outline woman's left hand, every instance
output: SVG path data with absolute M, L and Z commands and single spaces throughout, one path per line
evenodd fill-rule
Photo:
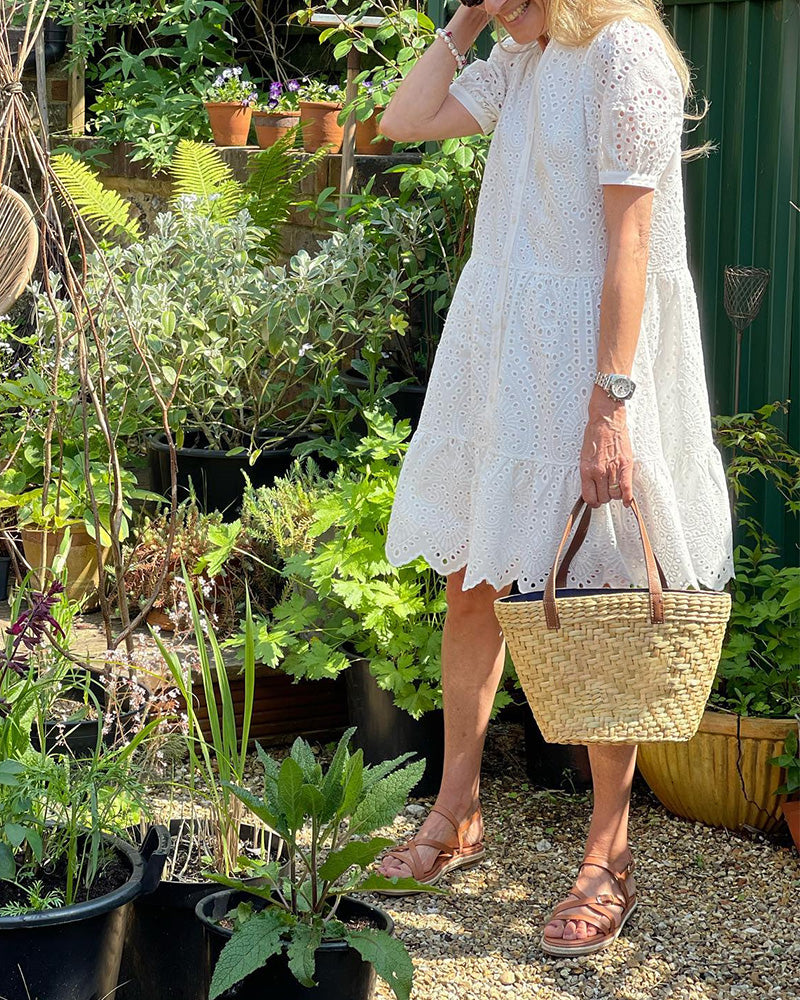
M 610 399 L 605 391 L 595 386 L 589 406 L 589 418 L 584 436 L 580 459 L 580 469 L 583 500 L 594 509 L 611 500 L 622 499 L 625 506 L 629 506 L 633 497 L 633 454 L 627 427 L 625 404 Z

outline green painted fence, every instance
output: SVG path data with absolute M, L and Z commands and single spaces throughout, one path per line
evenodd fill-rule
M 733 412 L 735 336 L 723 306 L 723 271 L 727 264 L 753 265 L 768 268 L 772 274 L 766 301 L 758 318 L 745 333 L 740 381 L 740 410 L 752 409 L 773 400 L 793 400 L 782 427 L 795 447 L 800 447 L 800 214 L 789 203 L 800 204 L 800 2 L 796 0 L 748 0 L 704 2 L 665 0 L 665 12 L 677 41 L 692 66 L 696 91 L 710 102 L 708 114 L 690 139 L 714 142 L 719 148 L 706 159 L 688 163 L 685 168 L 689 254 L 700 307 L 712 408 L 717 413 Z M 781 498 L 771 491 L 759 491 L 759 518 L 782 548 L 785 561 L 798 565 L 798 522 L 785 515 Z
M 789 414 L 780 421 L 792 444 L 800 449 L 800 215 L 789 202 L 800 205 L 800 0 L 664 0 L 666 18 L 679 44 L 691 64 L 696 91 L 710 102 L 709 112 L 690 137 L 693 146 L 712 141 L 718 148 L 708 158 L 688 163 L 685 168 L 689 254 L 699 302 L 713 412 L 732 413 L 734 398 L 735 334 L 723 306 L 723 275 L 726 264 L 768 267 L 772 276 L 762 312 L 745 334 L 740 379 L 740 410 L 752 409 L 776 400 L 792 400 Z M 800 564 L 797 518 L 791 520 L 776 492 L 758 488 L 758 517 L 781 547 L 786 563 Z M 429 14 L 438 24 L 445 18 L 443 0 L 430 0 Z M 486 51 L 486 38 L 482 38 L 478 51 Z

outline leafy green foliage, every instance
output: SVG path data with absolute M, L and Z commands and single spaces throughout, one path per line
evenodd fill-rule
M 234 178 L 232 170 L 215 147 L 189 140 L 179 140 L 168 170 L 173 180 L 173 201 L 183 197 L 196 199 L 200 204 L 201 209 L 205 211 L 216 221 L 225 222 L 234 217 L 243 206 L 244 196 L 243 186 Z
M 260 968 L 274 955 L 280 952 L 283 945 L 281 937 L 287 923 L 284 915 L 276 909 L 271 909 L 252 914 L 250 918 L 242 922 L 221 953 L 214 970 L 209 994 L 210 1000 L 214 999 L 250 974 Z
M 776 790 L 776 794 L 783 794 L 792 795 L 800 792 L 800 755 L 798 735 L 798 730 L 792 730 L 787 736 L 784 742 L 784 752 L 770 761 L 773 765 L 785 768 L 785 782 Z
M 734 555 L 736 575 L 731 587 L 732 611 L 711 698 L 711 704 L 740 714 L 773 717 L 785 717 L 800 713 L 800 567 L 775 567 L 778 555 L 763 538 L 756 536 L 752 548 L 743 545 L 736 548 Z
M 774 421 L 781 412 L 786 412 L 786 404 L 772 403 L 750 413 L 715 418 L 716 442 L 728 452 L 727 474 L 739 526 L 745 530 L 748 540 L 734 550 L 735 579 L 731 583 L 732 611 L 711 698 L 712 705 L 741 714 L 780 717 L 800 714 L 800 567 L 775 565 L 780 558 L 774 544 L 748 512 L 755 499 L 751 491 L 753 477 L 760 477 L 780 493 L 789 512 L 800 512 L 800 453 L 791 447 Z
M 88 222 L 94 224 L 102 235 L 121 235 L 133 242 L 141 238 L 141 227 L 136 219 L 131 217 L 131 205 L 116 192 L 103 185 L 96 173 L 87 164 L 65 153 L 52 156 L 51 163 L 53 170 L 69 198 L 74 202 L 75 206 Z
M 315 679 L 335 676 L 348 667 L 352 656 L 365 657 L 380 687 L 391 692 L 396 705 L 416 717 L 441 705 L 441 634 L 446 608 L 444 580 L 420 559 L 397 570 L 385 556 L 386 535 L 408 429 L 407 425 L 394 425 L 388 416 L 368 411 L 369 434 L 341 456 L 339 470 L 328 481 L 315 485 L 316 495 L 309 495 L 309 483 L 282 482 L 272 491 L 259 492 L 250 502 L 270 506 L 276 497 L 287 500 L 287 510 L 314 511 L 310 523 L 305 519 L 297 550 L 282 549 L 289 588 L 269 618 L 257 623 L 257 645 L 260 655 L 292 676 Z M 505 691 L 497 693 L 495 711 L 509 700 Z M 290 497 L 297 491 L 297 504 Z
M 261 907 L 239 906 L 229 917 L 234 921 L 234 934 L 223 950 L 212 980 L 211 1000 L 261 965 L 285 946 L 291 972 L 307 987 L 314 985 L 315 951 L 322 940 L 343 939 L 351 943 L 388 983 L 399 1000 L 409 1000 L 412 975 L 412 963 L 402 943 L 377 929 L 357 930 L 335 918 L 339 900 L 344 894 L 381 889 L 398 883 L 368 871 L 378 855 L 392 842 L 382 837 L 363 838 L 391 820 L 403 806 L 411 789 L 423 772 L 424 760 L 397 771 L 392 761 L 375 770 L 364 766 L 361 752 L 350 753 L 351 728 L 342 736 L 327 771 L 321 767 L 308 743 L 298 738 L 289 756 L 279 764 L 259 746 L 259 757 L 266 772 L 262 799 L 240 786 L 228 786 L 246 807 L 269 821 L 284 838 L 289 856 L 288 877 L 276 867 L 249 862 L 249 872 L 262 878 L 265 885 L 241 884 L 227 877 L 212 875 L 216 882 L 242 889 L 261 900 Z M 411 888 L 422 888 L 408 879 Z

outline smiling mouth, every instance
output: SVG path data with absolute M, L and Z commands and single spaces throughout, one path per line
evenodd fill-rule
M 524 2 L 507 14 L 500 15 L 502 20 L 507 24 L 515 23 L 527 10 L 529 6 L 529 0 L 524 0 Z

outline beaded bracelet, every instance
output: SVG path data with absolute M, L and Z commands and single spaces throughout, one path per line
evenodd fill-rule
M 467 59 L 457 48 L 453 40 L 452 32 L 437 26 L 435 32 L 436 36 L 442 39 L 448 47 L 456 62 L 458 71 L 462 71 L 467 64 Z

